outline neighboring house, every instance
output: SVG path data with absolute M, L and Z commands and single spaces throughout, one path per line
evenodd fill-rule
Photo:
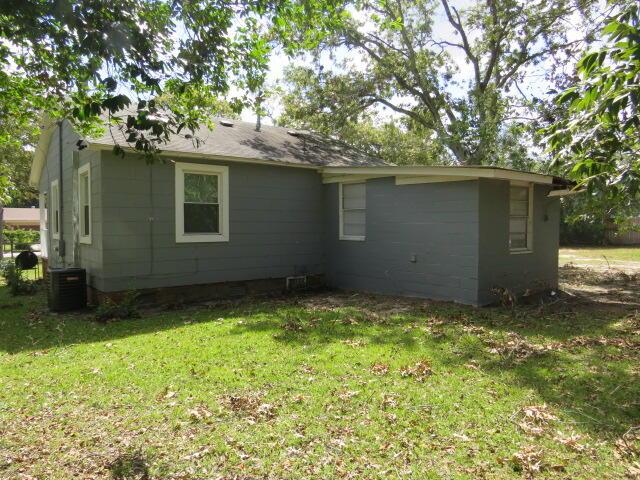
M 31 182 L 41 193 L 43 239 L 48 239 L 49 265 L 86 267 L 90 291 L 98 295 L 137 289 L 159 301 L 226 296 L 273 289 L 284 289 L 288 277 L 305 277 L 310 282 L 326 282 L 330 287 L 448 300 L 477 305 L 491 303 L 493 287 L 505 287 L 515 292 L 557 287 L 559 212 L 559 196 L 567 192 L 567 182 L 551 176 L 487 167 L 390 166 L 352 150 L 334 141 L 282 128 L 263 126 L 259 132 L 251 123 L 216 121 L 216 128 L 195 133 L 205 142 L 197 149 L 191 141 L 178 137 L 163 147 L 162 161 L 148 165 L 142 157 L 129 151 L 123 159 L 112 152 L 114 141 L 127 145 L 119 130 L 86 142 L 87 148 L 77 151 L 77 136 L 68 122 L 45 127 L 32 163 Z
M 3 228 L 8 229 L 21 229 L 36 230 L 40 228 L 40 210 L 36 208 L 15 208 L 3 207 L 1 212 L 1 216 L 3 223 Z

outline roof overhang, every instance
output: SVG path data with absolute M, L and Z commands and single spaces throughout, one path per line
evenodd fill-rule
M 395 184 L 402 185 L 472 180 L 484 178 L 533 183 L 554 186 L 568 186 L 567 181 L 554 176 L 513 170 L 497 167 L 436 166 L 383 166 L 381 167 L 326 167 L 322 169 L 323 183 L 334 183 L 384 177 L 395 177 Z
M 42 121 L 42 127 L 39 139 L 33 157 L 29 179 L 29 185 L 33 187 L 38 187 L 43 169 L 45 165 L 50 142 L 57 125 L 56 121 L 47 116 L 43 116 Z

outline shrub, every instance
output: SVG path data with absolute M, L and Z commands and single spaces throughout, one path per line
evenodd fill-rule
M 34 293 L 36 289 L 36 285 L 35 282 L 25 279 L 22 270 L 15 264 L 13 260 L 4 260 L 1 265 L 0 268 L 2 275 L 5 279 L 12 295 L 26 295 Z
M 40 232 L 35 230 L 13 229 L 15 230 L 5 230 L 1 233 L 3 234 L 5 243 L 13 243 L 14 246 L 18 246 L 35 244 L 40 242 Z
M 130 291 L 125 293 L 119 301 L 115 301 L 110 298 L 106 298 L 97 308 L 95 314 L 97 320 L 105 322 L 114 319 L 122 319 L 139 318 L 140 316 L 137 306 L 138 293 L 134 291 Z

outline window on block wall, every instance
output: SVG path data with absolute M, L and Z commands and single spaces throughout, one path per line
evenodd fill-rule
M 78 190 L 79 212 L 79 223 L 80 233 L 79 238 L 81 243 L 90 244 L 92 240 L 91 209 L 91 173 L 90 164 L 86 164 L 78 169 Z

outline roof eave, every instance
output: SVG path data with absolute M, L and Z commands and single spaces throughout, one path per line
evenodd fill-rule
M 45 163 L 52 136 L 58 123 L 47 115 L 44 115 L 42 119 L 42 127 L 36 149 L 33 155 L 29 179 L 29 185 L 36 188 L 39 186 L 40 180 Z

